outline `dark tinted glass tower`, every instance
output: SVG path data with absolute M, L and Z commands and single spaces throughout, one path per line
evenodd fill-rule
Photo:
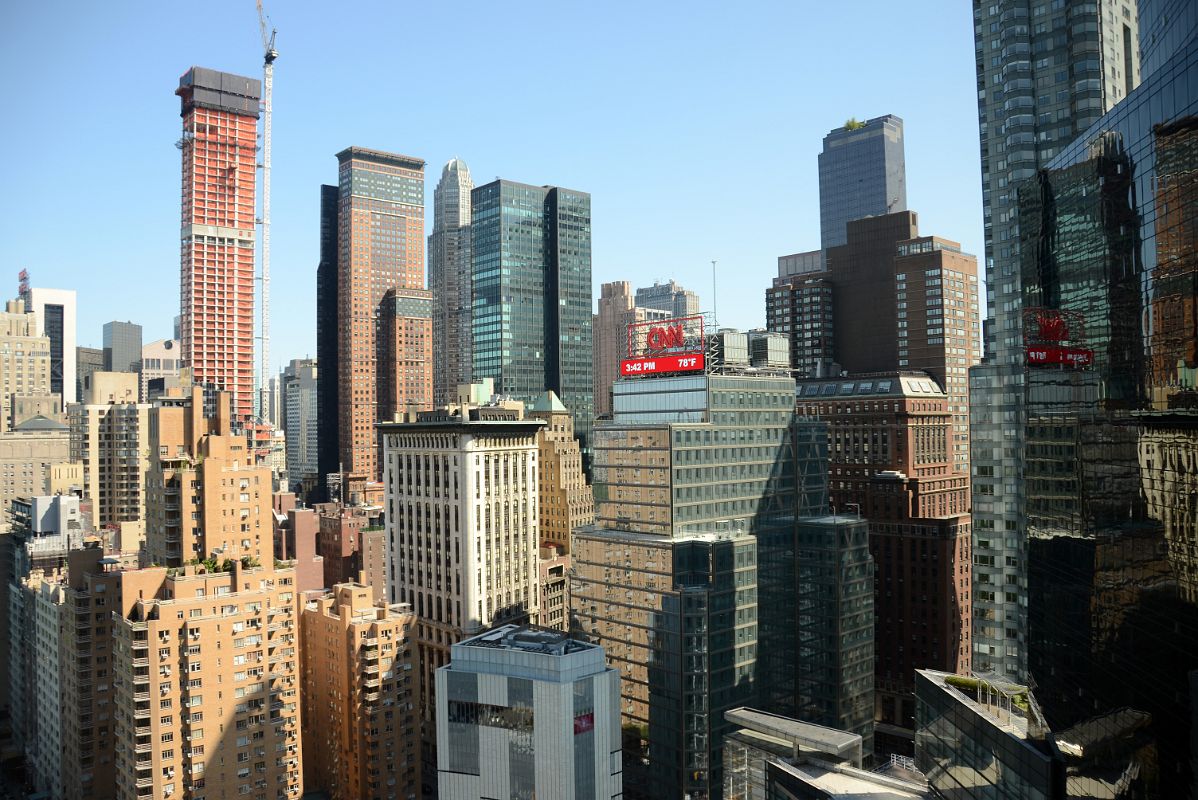
M 593 416 L 591 285 L 591 229 L 590 196 L 586 193 L 550 186 L 537 187 L 499 179 L 472 191 L 473 379 L 494 378 L 496 392 L 531 403 L 546 390 L 553 390 L 574 415 L 576 435 L 587 445 Z
M 1198 162 L 1198 26 L 1193 25 L 1170 57 L 1156 53 L 1160 68 L 1018 190 L 1022 297 L 1023 447 L 1023 515 L 1027 521 L 1027 668 L 1052 729 L 1083 725 L 1087 741 L 1114 741 L 1134 736 L 1142 742 L 1132 765 L 1112 764 L 1119 770 L 1137 769 L 1138 797 L 1194 798 L 1198 743 L 1198 474 Z
M 1026 681 L 1026 526 L 1021 514 L 1021 427 L 1010 424 L 1023 416 L 1023 345 L 1021 333 L 1020 234 L 1016 190 L 1139 83 L 1135 0 L 1008 0 L 973 0 L 974 38 L 984 225 L 986 302 L 985 363 L 970 369 L 970 410 L 975 569 L 974 668 L 982 672 L 994 671 L 1015 682 Z
M 821 249 L 825 249 L 846 243 L 846 224 L 853 220 L 906 210 L 905 163 L 902 120 L 894 115 L 886 115 L 863 122 L 851 120 L 842 127 L 832 131 L 823 139 L 823 149 L 818 158 L 821 224 Z
M 318 472 L 322 482 L 327 475 L 339 471 L 339 427 L 337 377 L 338 373 L 338 281 L 337 276 L 339 191 L 337 186 L 322 185 L 320 191 L 320 257 L 317 273 L 317 306 L 316 310 L 318 382 L 317 390 L 318 420 Z

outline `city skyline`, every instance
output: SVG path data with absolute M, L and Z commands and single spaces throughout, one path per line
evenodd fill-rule
M 281 54 L 276 73 L 272 230 L 273 289 L 272 373 L 294 358 L 315 357 L 315 268 L 319 255 L 319 193 L 346 143 L 414 155 L 437 169 L 454 156 L 467 161 L 479 186 L 496 177 L 583 189 L 595 198 L 593 298 L 604 281 L 627 279 L 641 286 L 672 278 L 710 298 L 712 258 L 718 261 L 721 323 L 747 329 L 765 324 L 757 287 L 768 283 L 778 255 L 819 245 L 816 157 L 823 137 L 846 120 L 893 113 L 905 119 L 910 205 L 920 209 L 925 225 L 960 241 L 970 253 L 982 247 L 968 8 L 947 10 L 931 3 L 922 8 L 879 8 L 869 15 L 822 9 L 823 25 L 846 27 L 868 21 L 855 40 L 922 78 L 915 87 L 873 62 L 839 67 L 842 80 L 796 92 L 752 80 L 758 74 L 803 76 L 839 51 L 806 31 L 810 21 L 779 5 L 730 21 L 698 8 L 683 21 L 667 11 L 640 10 L 641 24 L 633 34 L 599 19 L 611 48 L 576 42 L 587 65 L 577 95 L 531 88 L 520 125 L 506 133 L 467 123 L 500 103 L 485 86 L 465 89 L 471 101 L 440 114 L 442 92 L 463 90 L 482 55 L 417 83 L 400 119 L 375 100 L 379 85 L 330 64 L 358 63 L 364 74 L 394 74 L 393 53 L 338 60 L 339 46 L 322 40 L 321 18 L 306 4 L 270 8 Z M 136 128 L 127 134 L 123 164 L 139 173 L 138 185 L 109 187 L 121 199 L 98 209 L 99 237 L 49 237 L 54 186 L 71 175 L 87 181 L 96 167 L 77 147 L 61 148 L 54 179 L 16 163 L 10 172 L 14 184 L 29 186 L 19 202 L 6 198 L 3 254 L 13 273 L 27 267 L 36 286 L 71 286 L 79 290 L 79 344 L 99 346 L 102 323 L 127 318 L 144 325 L 146 340 L 169 337 L 177 293 L 177 257 L 178 152 L 168 145 L 178 139 L 177 99 L 171 96 L 177 76 L 194 64 L 259 77 L 261 57 L 253 8 L 231 0 L 214 7 L 209 18 L 220 27 L 179 25 L 181 9 L 116 9 L 104 17 L 83 6 L 58 43 L 73 56 L 51 69 L 36 92 L 11 84 L 0 90 L 11 105 L 38 108 L 46 124 L 0 134 L 13 152 L 53 144 L 71 128 L 62 104 L 47 104 L 45 86 L 62 86 L 87 60 L 101 58 L 121 85 Z M 557 9 L 518 31 L 481 8 L 464 20 L 431 8 L 414 10 L 426 31 L 451 21 L 478 32 L 505 31 L 510 37 L 574 39 L 581 12 Z M 947 51 L 900 53 L 883 45 L 897 26 L 941 30 Z M 739 174 L 734 201 L 714 204 L 700 198 L 710 169 Z M 38 9 L 20 8 L 7 15 L 12 31 L 57 29 Z M 426 41 L 404 39 L 413 65 L 432 59 L 436 36 Z M 117 32 L 143 38 L 126 49 L 136 60 L 98 46 Z M 546 119 L 563 117 L 587 134 L 555 141 Z M 612 80 L 613 70 L 673 76 L 634 86 Z M 17 36 L 1 62 L 13 68 L 37 36 Z M 697 45 L 718 37 L 729 58 L 717 68 Z M 674 196 L 682 214 L 654 214 L 652 198 L 662 192 Z M 144 236 L 115 238 L 133 213 Z M 70 118 L 101 100 L 84 96 Z M 951 179 L 960 190 L 941 194 L 935 187 Z M 957 100 L 929 105 L 928 92 Z M 426 196 L 431 197 L 437 174 L 426 176 Z M 351 117 L 337 112 L 340 102 L 356 110 Z M 711 117 L 710 102 L 731 112 Z M 378 13 L 385 33 L 392 15 Z M 627 49 L 642 54 L 627 63 Z

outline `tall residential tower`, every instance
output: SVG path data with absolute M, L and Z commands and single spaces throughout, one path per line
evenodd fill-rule
M 975 585 L 985 591 L 975 592 L 974 669 L 995 672 L 1020 682 L 1026 677 L 1026 525 L 1022 513 L 1024 487 L 1022 478 L 1023 360 L 1019 230 L 1015 186 L 1028 179 L 1139 83 L 1137 10 L 1135 0 L 1058 0 L 1043 2 L 974 0 L 974 23 L 983 198 L 987 318 L 984 330 L 985 362 L 970 369 L 971 454 L 974 527 Z
M 182 154 L 181 268 L 182 356 L 192 370 L 193 382 L 231 393 L 234 417 L 246 419 L 252 415 L 254 395 L 254 346 L 255 202 L 260 81 L 194 66 L 182 76 L 176 93 L 180 98 L 184 132 L 178 144 Z

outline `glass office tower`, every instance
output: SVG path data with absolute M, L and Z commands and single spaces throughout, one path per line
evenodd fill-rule
M 591 220 L 590 194 L 552 186 L 536 187 L 503 179 L 473 189 L 471 224 L 473 379 L 493 378 L 496 392 L 531 404 L 547 390 L 553 390 L 574 415 L 575 432 L 586 448 L 594 412 L 592 373 Z
M 838 669 L 842 645 L 865 644 L 863 673 L 844 672 L 866 680 L 868 693 L 861 706 L 866 724 L 872 726 L 872 584 L 866 581 L 852 601 L 864 600 L 870 621 L 864 638 L 840 639 L 840 620 L 828 616 L 851 605 L 842 602 L 840 581 L 819 584 L 821 595 L 804 617 L 795 594 L 802 569 L 815 587 L 817 573 L 837 571 L 824 556 L 837 548 L 836 525 L 803 529 L 798 517 L 825 513 L 827 437 L 825 424 L 796 418 L 793 379 L 784 373 L 750 375 L 715 372 L 620 380 L 613 385 L 614 419 L 597 424 L 594 435 L 596 525 L 574 530 L 572 620 L 576 634 L 603 645 L 610 664 L 621 671 L 625 797 L 719 799 L 722 789 L 722 739 L 728 728 L 723 712 L 760 701 L 770 710 L 794 716 L 803 702 L 802 692 L 819 690 L 830 704 L 809 703 L 817 724 L 838 725 L 827 713 L 845 707 L 829 683 L 801 682 L 797 669 L 800 638 L 809 644 L 811 670 Z M 868 563 L 865 520 L 835 518 L 852 529 Z M 799 530 L 809 531 L 800 547 Z
M 846 226 L 848 222 L 870 216 L 876 216 L 907 210 L 903 121 L 895 115 L 885 115 L 863 122 L 852 120 L 827 134 L 823 141 L 823 149 L 818 158 L 821 224 L 821 248 L 826 252 L 828 248 L 845 244 L 847 240 Z
M 1088 724 L 1099 739 L 1131 735 L 1119 725 L 1126 709 L 1145 713 L 1151 722 L 1135 731 L 1154 750 L 1159 769 L 1147 775 L 1149 797 L 1194 798 L 1198 754 L 1198 454 L 1198 25 L 1191 24 L 1187 37 L 1169 33 L 1178 46 L 1170 57 L 1153 56 L 1159 66 L 1139 87 L 1018 190 L 1022 292 L 1025 425 L 1022 450 L 1027 528 L 1027 670 L 1052 728 Z
M 1000 672 L 1006 680 L 1023 681 L 1026 674 L 1026 528 L 1021 513 L 1023 482 L 1021 478 L 1023 373 L 1020 261 L 1021 240 L 1015 189 L 1029 178 L 1139 84 L 1136 0 L 973 0 L 985 253 L 986 313 L 984 363 L 970 369 L 971 482 L 975 564 L 974 668 Z

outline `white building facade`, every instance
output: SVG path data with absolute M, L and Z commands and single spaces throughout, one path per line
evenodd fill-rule
M 441 800 L 478 800 L 495 797 L 544 797 L 559 800 L 607 800 L 623 797 L 618 670 L 607 667 L 602 647 L 573 640 L 559 632 L 505 625 L 453 645 L 451 663 L 436 672 L 438 783 Z
M 30 288 L 21 293 L 28 312 L 34 313 L 37 323 L 37 335 L 48 337 L 50 345 L 50 372 L 51 394 L 61 394 L 64 408 L 69 404 L 77 401 L 76 349 L 77 345 L 76 321 L 77 313 L 77 298 L 75 290 L 38 288 Z
M 432 728 L 435 718 L 434 673 L 449 661 L 450 646 L 499 622 L 526 622 L 538 613 L 538 560 L 540 536 L 538 497 L 538 430 L 545 424 L 539 420 L 524 420 L 520 411 L 504 408 L 466 406 L 463 413 L 429 412 L 420 414 L 417 422 L 381 424 L 386 494 L 386 596 L 389 603 L 408 603 L 417 615 L 416 638 L 419 652 L 421 708 L 425 726 L 425 774 L 434 769 Z

